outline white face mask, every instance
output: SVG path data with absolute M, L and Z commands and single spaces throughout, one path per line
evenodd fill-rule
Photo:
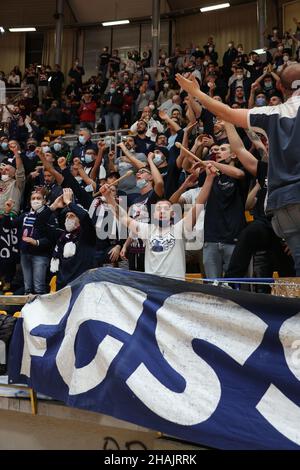
M 71 232 L 75 230 L 77 228 L 76 221 L 73 219 L 67 219 L 65 222 L 65 227 L 67 232 Z
M 43 153 L 47 153 L 50 152 L 50 147 L 48 146 L 43 146 L 42 149 Z
M 242 80 L 243 79 L 243 75 L 241 74 L 239 74 L 235 77 L 237 77 L 237 80 Z
M 88 184 L 85 188 L 85 191 L 88 192 L 93 192 L 94 188 L 93 190 L 93 186 L 91 183 L 89 186 Z
M 1 175 L 1 180 L 4 182 L 8 181 L 10 178 L 10 176 L 6 174 L 2 174 L 4 175 Z
M 36 211 L 42 207 L 43 205 L 44 204 L 40 201 L 36 200 L 32 201 L 31 202 L 31 206 L 34 211 Z

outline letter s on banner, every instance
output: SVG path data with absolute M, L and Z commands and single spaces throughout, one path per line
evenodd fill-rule
M 215 372 L 210 365 L 196 354 L 191 347 L 193 339 L 198 338 L 208 342 L 218 347 L 243 366 L 246 361 L 261 344 L 267 325 L 259 318 L 251 312 L 228 300 L 197 293 L 182 293 L 168 297 L 163 305 L 157 312 L 157 321 L 156 336 L 159 347 L 165 359 L 186 381 L 186 388 L 181 394 L 170 390 L 154 377 L 144 364 L 140 365 L 127 380 L 127 384 L 139 399 L 152 411 L 164 419 L 179 424 L 189 426 L 196 425 L 210 418 L 216 409 L 221 397 L 221 388 L 219 380 Z
M 300 408 L 280 391 L 275 385 L 271 384 L 269 388 L 256 406 L 258 410 L 271 425 L 287 438 L 299 445 L 300 445 L 300 434 L 299 430 L 300 416 Z M 282 344 L 287 365 L 290 370 L 299 382 L 300 380 L 300 364 L 299 355 L 295 347 L 299 346 L 300 332 L 300 313 L 283 322 L 279 332 L 279 337 Z

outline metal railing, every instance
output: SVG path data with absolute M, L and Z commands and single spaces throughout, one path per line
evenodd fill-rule
M 16 101 L 20 100 L 23 96 L 24 89 L 20 87 L 8 87 L 5 89 L 6 103 L 7 104 L 9 104 L 15 101 Z
M 106 140 L 110 152 L 113 147 L 116 153 L 117 149 L 117 145 L 125 134 L 131 135 L 130 129 L 118 129 L 120 130 L 115 130 L 102 132 L 98 132 L 92 133 L 91 138 L 92 142 L 97 142 L 101 139 Z M 78 139 L 78 134 L 73 134 L 69 135 L 63 136 L 63 140 L 70 145 L 71 150 L 76 146 Z

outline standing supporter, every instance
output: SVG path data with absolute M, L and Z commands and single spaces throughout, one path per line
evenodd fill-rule
M 231 256 L 238 238 L 246 223 L 244 213 L 246 194 L 244 184 L 242 180 L 245 175 L 243 171 L 235 167 L 235 156 L 232 151 L 229 144 L 221 144 L 216 154 L 216 162 L 211 163 L 222 173 L 215 178 L 211 192 L 207 202 L 204 223 L 204 241 L 203 260 L 206 276 L 210 278 L 218 278 L 223 276 L 227 269 L 230 261 Z
M 162 177 L 153 162 L 153 155 L 148 157 L 150 169 L 146 168 L 141 168 L 136 174 L 136 184 L 139 189 L 140 194 L 134 201 L 129 210 L 129 215 L 135 220 L 147 223 L 150 221 L 151 212 L 151 208 L 164 194 L 164 186 Z M 121 251 L 121 257 L 125 258 L 128 251 L 129 270 L 144 271 L 145 250 L 145 246 L 142 240 L 131 232 Z
M 160 121 L 156 120 L 153 116 L 150 106 L 146 106 L 143 110 L 143 112 L 140 119 L 141 120 L 147 123 L 147 127 L 146 136 L 148 137 L 154 142 L 156 141 L 157 135 L 158 133 L 162 133 L 164 128 Z M 139 121 L 137 121 L 131 126 L 130 131 L 136 134 Z
M 9 200 L 14 200 L 14 206 L 12 207 L 9 215 L 13 218 L 19 214 L 25 186 L 25 172 L 22 160 L 19 153 L 19 146 L 14 142 L 10 142 L 10 150 L 14 157 L 14 161 L 8 164 L 2 163 L 0 167 L 1 180 L 0 181 L 0 218 L 4 215 L 6 207 L 5 203 Z M 14 277 L 16 269 L 16 264 L 18 260 L 18 245 L 17 230 L 16 228 L 4 229 L 0 221 L 0 277 L 3 279 L 6 290 L 10 290 L 9 289 Z
M 153 213 L 153 218 L 150 224 L 137 221 L 130 217 L 118 206 L 107 185 L 103 185 L 102 192 L 117 214 L 123 224 L 129 227 L 130 231 L 142 239 L 145 243 L 145 272 L 151 274 L 178 279 L 185 279 L 185 271 L 186 273 L 184 243 L 185 233 L 191 231 L 208 197 L 213 182 L 214 174 L 214 169 L 208 166 L 206 182 L 201 192 L 197 198 L 196 203 L 183 219 L 175 222 L 175 214 L 171 203 L 167 200 L 158 201 L 155 205 Z
M 266 277 L 271 277 L 274 271 L 278 271 L 281 277 L 290 276 L 294 274 L 292 265 L 288 257 L 284 254 L 283 245 L 272 229 L 271 220 L 264 211 L 268 188 L 267 181 L 268 165 L 267 161 L 258 161 L 244 146 L 234 127 L 230 124 L 226 124 L 227 132 L 232 150 L 233 150 L 245 169 L 257 179 L 257 183 L 251 193 L 252 198 L 251 205 L 254 205 L 253 215 L 255 220 L 247 226 L 240 234 L 239 239 L 233 252 L 229 266 L 225 277 L 244 277 L 247 271 L 252 257 L 257 251 L 264 250 L 268 251 L 268 260 L 269 272 L 266 273 Z
M 20 242 L 21 264 L 24 282 L 24 293 L 44 294 L 47 292 L 46 279 L 51 249 L 51 244 L 46 235 L 46 231 L 41 227 L 37 227 L 36 220 L 38 211 L 42 209 L 46 201 L 42 193 L 37 191 L 32 193 L 30 202 L 31 206 L 31 210 L 15 218 L 11 218 L 10 214 L 15 203 L 10 199 L 6 201 L 3 222 L 4 229 L 11 229 L 17 227 L 20 233 Z
M 74 80 L 78 88 L 81 88 L 82 86 L 82 78 L 85 73 L 84 68 L 80 65 L 79 60 L 80 59 L 76 58 L 73 65 L 68 74 L 69 77 Z
M 65 220 L 63 229 L 59 230 L 47 225 L 48 236 L 56 243 L 52 256 L 50 267 L 51 272 L 57 275 L 57 290 L 62 288 L 82 274 L 87 270 L 95 267 L 96 239 L 95 228 L 86 210 L 73 202 L 73 191 L 69 188 L 65 188 L 62 195 L 49 207 L 44 207 L 44 210 L 40 212 L 37 219 L 38 227 L 45 226 L 50 219 L 53 212 L 60 209 L 64 209 L 62 214 Z
M 103 196 L 98 196 L 93 201 L 89 209 L 89 215 L 95 226 L 97 238 L 96 243 L 96 258 L 97 266 L 100 267 L 104 264 L 112 264 L 113 266 L 117 266 L 124 240 L 120 240 L 120 233 L 119 224 L 113 212 Z M 117 199 L 117 186 L 110 186 L 112 195 Z
M 118 130 L 120 127 L 122 113 L 123 99 L 123 95 L 120 88 L 118 88 L 114 82 L 110 86 L 109 91 L 104 97 L 103 113 L 105 121 L 106 131 L 113 130 Z
M 72 151 L 72 159 L 76 157 L 80 158 L 82 162 L 84 161 L 84 157 L 86 152 L 88 149 L 93 149 L 96 153 L 97 151 L 97 145 L 91 141 L 91 133 L 90 129 L 81 129 L 79 132 L 78 142 L 77 144 Z
M 44 66 L 41 66 L 38 73 L 38 95 L 39 105 L 43 105 L 45 96 L 48 91 L 48 75 Z
M 78 110 L 79 119 L 80 123 L 80 126 L 84 128 L 90 128 L 88 129 L 94 130 L 95 126 L 96 114 L 97 105 L 95 101 L 92 100 L 92 94 L 88 92 L 85 92 L 82 98 L 82 101 Z
M 60 104 L 61 100 L 61 96 L 64 80 L 65 80 L 64 75 L 61 71 L 60 65 L 59 64 L 55 64 L 55 68 L 51 75 L 50 86 L 51 91 L 54 99 L 58 101 Z
M 148 126 L 147 122 L 141 119 L 136 123 L 136 130 L 137 134 L 134 138 L 136 149 L 135 149 L 137 153 L 143 153 L 147 155 L 149 151 L 152 144 L 152 143 L 151 139 L 147 136 Z

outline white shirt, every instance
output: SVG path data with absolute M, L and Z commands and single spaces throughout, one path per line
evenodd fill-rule
M 177 223 L 168 228 L 162 229 L 153 224 L 137 223 L 139 231 L 139 237 L 143 239 L 145 243 L 145 272 L 150 274 L 184 280 L 186 271 L 185 254 L 184 221 L 183 218 Z
M 158 132 L 159 133 L 163 133 L 164 129 L 163 125 L 158 121 L 151 117 L 149 121 L 147 123 L 148 128 L 146 134 L 147 138 L 148 136 L 154 143 L 156 140 Z M 130 131 L 136 134 L 137 130 L 137 125 L 139 121 L 137 121 L 131 126 Z

